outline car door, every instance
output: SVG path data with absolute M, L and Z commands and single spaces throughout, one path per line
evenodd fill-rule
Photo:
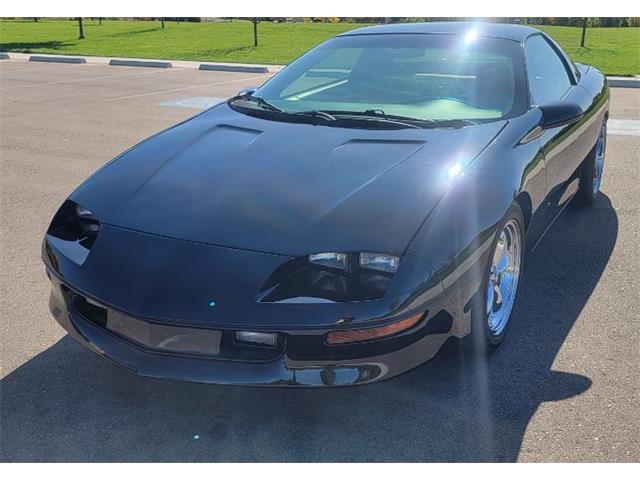
M 588 152 L 581 137 L 585 135 L 584 128 L 585 117 L 572 125 L 546 129 L 540 138 L 541 146 L 545 158 L 547 179 L 547 195 L 545 199 L 542 225 L 549 225 L 562 210 L 578 189 L 578 168 Z M 524 47 L 531 106 L 539 105 L 546 102 L 564 100 L 576 103 L 586 111 L 591 106 L 591 97 L 585 89 L 577 85 L 577 79 L 572 67 L 554 44 L 542 34 L 535 34 L 526 40 Z

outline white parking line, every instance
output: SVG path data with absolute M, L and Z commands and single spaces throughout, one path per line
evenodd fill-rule
M 50 86 L 64 84 L 83 82 L 96 80 L 97 81 L 115 78 L 158 74 L 176 71 L 184 71 L 184 69 L 177 68 L 175 69 L 168 69 L 149 71 L 130 73 L 126 73 L 114 75 L 107 75 L 90 77 L 86 77 L 68 80 L 35 84 L 30 84 L 16 85 L 4 87 L 0 87 L 0 90 L 4 90 L 20 88 L 29 88 L 45 86 Z
M 607 133 L 613 135 L 640 136 L 640 120 L 620 119 L 609 119 L 607 122 Z
M 161 106 L 174 107 L 190 108 L 199 109 L 206 109 L 224 101 L 226 98 L 215 97 L 211 97 L 200 96 L 196 97 L 191 97 L 175 100 L 163 102 L 160 104 Z
M 104 99 L 103 102 L 108 102 L 136 98 L 163 94 L 193 89 L 216 86 L 241 82 L 245 82 L 270 76 L 272 74 L 265 74 L 260 76 L 240 78 L 232 80 L 211 83 L 184 87 L 174 89 L 144 93 Z
M 86 64 L 49 64 L 45 63 L 20 61 L 15 63 L 4 61 L 0 61 L 0 74 L 6 74 L 23 72 L 28 71 L 35 71 L 39 67 L 48 71 L 54 69 L 58 70 L 67 67 L 86 67 Z

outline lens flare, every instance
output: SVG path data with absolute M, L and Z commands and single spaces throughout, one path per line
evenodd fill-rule
M 457 162 L 451 166 L 447 171 L 448 177 L 452 178 L 459 175 L 462 171 L 462 165 Z
M 465 34 L 464 40 L 466 45 L 467 45 L 477 40 L 478 34 L 477 30 L 474 28 Z

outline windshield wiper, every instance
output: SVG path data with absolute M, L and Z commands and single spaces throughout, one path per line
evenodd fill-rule
M 460 128 L 466 126 L 472 126 L 477 125 L 481 122 L 468 119 L 453 119 L 447 120 L 427 119 L 407 117 L 387 114 L 381 109 L 370 109 L 360 113 L 363 115 L 370 116 L 374 116 L 390 120 L 413 122 L 425 124 L 429 124 L 429 127 Z
M 433 120 L 431 121 L 439 127 L 450 128 L 461 128 L 465 126 L 475 126 L 480 124 L 480 121 L 476 121 L 469 119 L 453 119 L 449 120 Z
M 371 121 L 379 121 L 403 126 L 411 128 L 423 128 L 416 124 L 418 122 L 430 122 L 430 120 L 425 120 L 414 118 L 392 115 L 387 115 L 382 109 L 369 109 L 371 110 L 348 112 L 340 112 L 336 111 L 331 113 L 337 116 L 344 117 L 360 117 L 369 119 Z
M 233 98 L 229 101 L 234 101 L 239 100 L 251 102 L 266 110 L 277 112 L 284 113 L 284 110 L 261 97 L 252 95 L 242 95 Z
M 312 111 L 292 112 L 292 114 L 299 115 L 303 115 L 322 118 L 329 121 L 336 121 L 336 117 L 333 115 L 327 112 L 319 110 L 310 110 Z
M 387 114 L 384 110 L 380 109 L 369 109 L 361 113 L 363 115 L 380 117 L 389 120 L 395 120 L 412 122 L 429 123 L 433 123 L 435 120 L 429 119 L 419 118 Z

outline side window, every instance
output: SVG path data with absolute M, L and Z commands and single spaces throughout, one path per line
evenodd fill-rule
M 571 86 L 571 82 L 564 64 L 556 52 L 541 35 L 535 35 L 527 40 L 525 44 L 525 54 L 526 58 L 528 79 L 531 96 L 534 104 L 539 104 L 547 100 L 560 100 Z

